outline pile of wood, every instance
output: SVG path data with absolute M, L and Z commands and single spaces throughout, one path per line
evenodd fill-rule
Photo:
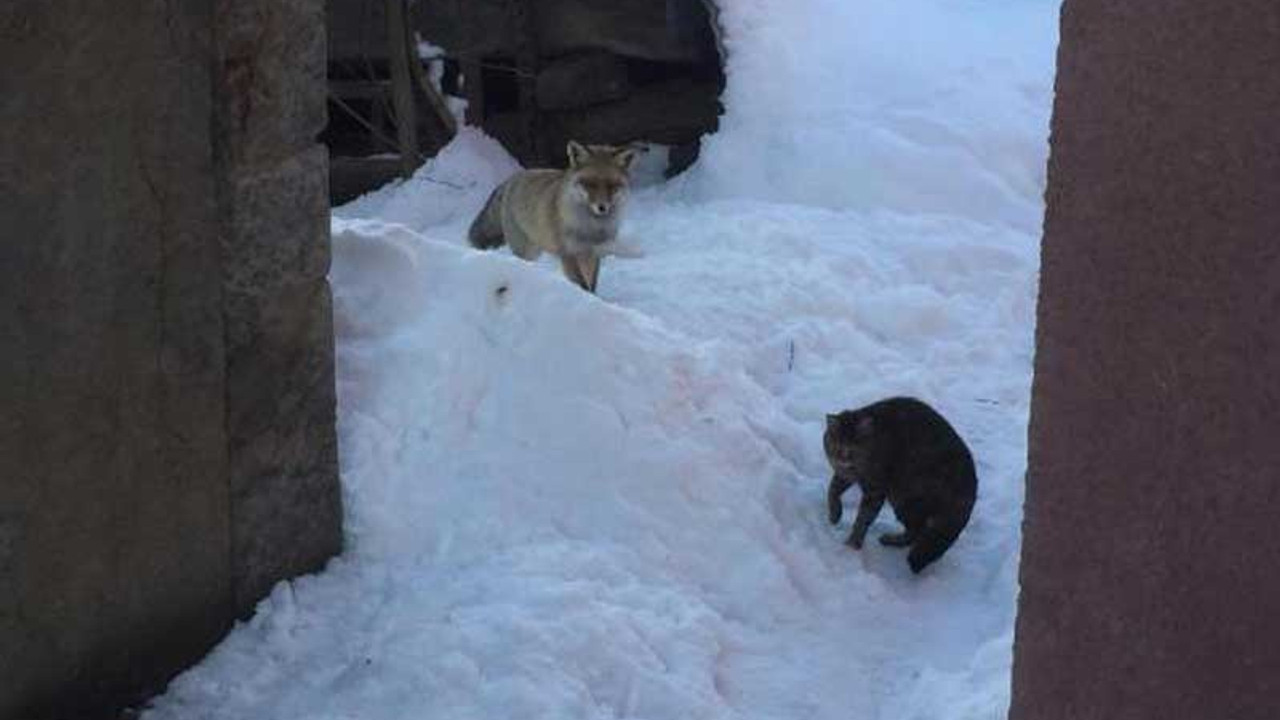
M 589 142 L 615 143 L 644 141 L 673 146 L 690 162 L 701 136 L 715 131 L 721 108 L 718 100 L 724 80 L 711 13 L 703 0 L 615 0 L 605 3 L 582 0 L 473 0 L 467 3 L 425 2 L 420 9 L 422 35 L 461 59 L 470 122 L 482 126 L 506 145 L 524 164 L 557 164 L 563 162 L 563 148 L 568 138 Z M 512 103 L 510 93 L 501 91 L 514 81 L 518 88 Z
M 331 151 L 331 202 L 340 203 L 387 181 L 396 174 L 407 177 L 456 134 L 457 124 L 438 88 L 428 78 L 417 49 L 417 34 L 412 27 L 409 0 L 366 0 L 360 3 L 334 4 L 339 9 L 360 10 L 362 21 L 354 25 L 362 30 L 353 46 L 331 58 L 329 75 L 330 123 L 323 136 Z M 330 40 L 341 35 L 341 23 L 330 13 Z M 364 32 L 372 20 L 381 20 L 382 32 Z M 380 14 L 368 12 L 371 7 L 378 7 Z
M 334 121 L 325 136 L 335 156 L 384 155 L 377 163 L 388 167 L 387 153 L 397 155 L 396 167 L 403 173 L 439 148 L 452 134 L 451 118 L 437 89 L 426 79 L 416 51 L 418 39 L 443 49 L 447 68 L 442 90 L 467 99 L 467 122 L 484 128 L 527 166 L 563 165 L 567 139 L 593 143 L 649 142 L 672 146 L 670 175 L 681 170 L 696 158 L 700 137 L 716 130 L 724 81 L 711 0 L 416 0 L 329 0 L 330 83 Z M 342 118 L 359 113 L 363 122 Z M 345 137 L 335 127 L 347 127 Z

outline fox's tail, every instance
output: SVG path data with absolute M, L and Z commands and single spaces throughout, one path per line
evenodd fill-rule
M 505 188 L 505 183 L 494 189 L 483 208 L 473 221 L 468 232 L 468 238 L 471 245 L 478 249 L 493 249 L 502 246 L 505 240 L 502 232 L 501 215 L 502 196 Z

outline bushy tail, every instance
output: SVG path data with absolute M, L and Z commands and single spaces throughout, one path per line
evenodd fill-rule
M 468 238 L 471 245 L 478 249 L 492 249 L 500 247 L 505 243 L 501 223 L 501 212 L 502 196 L 505 185 L 498 186 L 491 194 L 483 208 L 473 221 L 468 232 Z

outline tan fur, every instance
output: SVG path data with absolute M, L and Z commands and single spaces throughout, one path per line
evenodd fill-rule
M 565 276 L 593 294 L 598 282 L 600 259 L 614 250 L 622 211 L 629 188 L 628 171 L 638 149 L 634 147 L 584 146 L 572 141 L 568 145 L 570 165 L 566 170 L 535 169 L 518 172 L 497 187 L 471 226 L 468 239 L 475 248 L 488 249 L 507 244 L 515 255 L 531 262 L 547 251 L 559 257 Z

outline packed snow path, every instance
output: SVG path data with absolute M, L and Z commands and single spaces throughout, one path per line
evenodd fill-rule
M 996 720 L 1007 705 L 1036 280 L 1038 212 L 1054 8 L 1047 2 L 925 2 L 909 11 L 886 2 L 813 2 L 803 23 L 785 3 L 722 3 L 731 60 L 725 127 L 687 178 L 635 193 L 623 234 L 644 256 L 605 261 L 597 299 L 569 284 L 550 260 L 536 264 L 464 247 L 465 227 L 492 186 L 515 167 L 495 143 L 469 130 L 414 178 L 343 208 L 334 221 L 333 281 L 338 339 L 339 421 L 349 551 L 321 574 L 283 584 L 200 665 L 176 680 L 147 718 L 310 719 L 814 718 Z M 859 553 L 844 546 L 853 507 L 838 528 L 826 524 L 823 414 L 896 394 L 919 395 L 947 414 L 975 453 L 981 486 L 973 520 L 954 548 L 919 578 L 909 574 L 903 552 L 871 542 Z M 849 53 L 838 45 L 855 26 L 864 42 L 904 21 L 907 39 L 952 38 L 962 9 L 972 32 L 937 53 L 938 64 L 1012 31 L 1022 32 L 1008 59 L 974 59 L 991 77 L 956 72 L 875 74 L 894 50 L 884 40 Z M 804 84 L 855 70 L 872 103 L 831 96 L 820 119 Z M 809 55 L 783 53 L 802 32 Z M 896 529 L 887 508 L 872 533 Z

